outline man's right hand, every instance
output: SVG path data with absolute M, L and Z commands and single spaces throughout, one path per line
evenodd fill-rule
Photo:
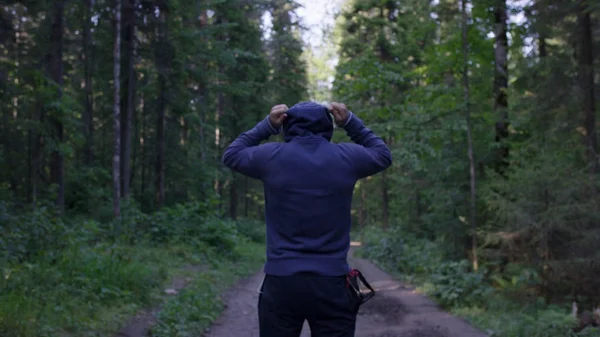
M 331 112 L 333 115 L 337 126 L 340 127 L 344 126 L 346 122 L 347 122 L 349 117 L 349 113 L 346 106 L 342 103 L 332 102 L 331 105 Z
M 277 129 L 281 126 L 282 126 L 284 121 L 287 117 L 287 113 L 288 109 L 287 105 L 283 104 L 280 104 L 273 107 L 272 107 L 271 111 L 269 115 L 269 121 L 272 127 Z

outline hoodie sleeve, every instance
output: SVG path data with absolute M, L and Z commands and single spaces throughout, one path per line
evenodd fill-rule
M 391 152 L 383 140 L 372 131 L 364 125 L 363 121 L 351 112 L 350 113 L 348 120 L 343 127 L 346 130 L 347 134 L 355 144 L 346 144 L 346 155 L 357 174 L 359 179 L 376 174 L 386 169 L 391 166 L 392 160 Z
M 265 162 L 260 157 L 260 149 L 259 144 L 263 141 L 267 139 L 272 135 L 278 134 L 281 131 L 272 127 L 267 117 L 260 122 L 253 128 L 239 135 L 228 147 L 225 151 L 222 158 L 223 164 L 232 170 L 256 179 L 260 179 L 264 171 Z

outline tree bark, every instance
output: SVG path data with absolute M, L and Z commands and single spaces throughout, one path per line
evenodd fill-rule
M 91 166 L 94 160 L 93 145 L 93 101 L 92 62 L 91 39 L 91 27 L 92 5 L 92 0 L 85 0 L 83 31 L 83 51 L 85 98 L 84 126 L 85 142 L 85 164 Z
M 547 45 L 546 38 L 544 34 L 540 34 L 538 38 L 539 48 L 539 56 L 541 60 L 547 56 Z
M 230 196 L 229 194 L 230 200 L 229 215 L 231 219 L 237 219 L 237 201 L 238 195 L 237 197 L 236 176 L 236 175 L 237 174 L 233 173 L 232 178 L 230 182 Z
M 359 216 L 359 224 L 361 228 L 365 228 L 366 226 L 366 199 L 367 201 L 366 194 L 366 181 L 364 178 L 360 183 L 360 195 Z
M 50 36 L 50 55 L 48 65 L 48 72 L 51 78 L 58 86 L 57 99 L 60 99 L 62 95 L 63 75 L 63 58 L 64 4 L 64 0 L 59 0 L 54 2 L 54 8 L 52 26 Z M 64 213 L 64 197 L 65 193 L 64 180 L 64 157 L 59 147 L 62 145 L 64 138 L 64 127 L 57 111 L 49 117 L 49 121 L 54 131 L 57 145 L 52 149 L 51 158 L 51 182 L 57 186 L 57 195 L 55 203 L 60 213 Z
M 470 201 L 469 208 L 471 229 L 472 255 L 473 270 L 478 270 L 477 244 L 476 233 L 477 226 L 476 221 L 476 177 L 471 120 L 470 111 L 470 89 L 468 69 L 469 54 L 468 35 L 468 23 L 467 0 L 461 0 L 462 24 L 462 41 L 463 63 L 463 87 L 465 116 L 467 127 L 468 154 L 470 173 Z
M 249 214 L 249 196 L 248 198 L 249 190 L 249 178 L 246 176 L 244 176 L 244 190 L 243 194 L 244 206 L 244 217 L 247 218 L 248 218 Z
M 165 198 L 164 186 L 165 172 L 165 123 L 166 105 L 164 92 L 166 89 L 164 84 L 160 84 L 160 92 L 158 108 L 158 113 L 156 125 L 157 141 L 156 174 L 155 178 L 156 198 L 156 205 L 158 209 L 162 208 L 164 206 Z M 158 76 L 162 79 L 160 83 L 164 83 L 164 76 Z
M 114 47 L 114 67 L 113 71 L 114 83 L 114 107 L 113 105 L 114 137 L 113 170 L 113 213 L 116 218 L 120 217 L 120 176 L 120 157 L 121 143 L 120 116 L 120 78 L 121 28 L 121 0 L 116 0 L 115 16 Z
M 141 161 L 140 166 L 141 171 L 140 184 L 140 196 L 143 201 L 147 200 L 145 196 L 146 186 L 148 180 L 147 177 L 147 171 L 148 167 L 147 162 L 147 148 L 146 143 L 147 139 L 146 128 L 146 121 L 145 116 L 149 115 L 149 111 L 147 114 L 147 106 L 145 103 L 145 98 L 143 93 L 140 98 L 141 109 L 140 119 L 141 139 L 139 144 Z M 142 206 L 144 203 L 142 201 Z
M 579 8 L 578 19 L 580 42 L 581 47 L 579 64 L 580 68 L 580 86 L 583 94 L 584 120 L 584 125 L 586 132 L 584 139 L 586 148 L 586 152 L 590 166 L 590 172 L 594 174 L 598 173 L 597 144 L 595 113 L 595 96 L 594 92 L 595 88 L 594 80 L 592 24 L 589 9 L 582 3 Z
M 384 230 L 387 230 L 389 226 L 389 196 L 388 189 L 387 174 L 387 170 L 384 170 L 380 176 L 381 183 L 382 209 L 382 225 Z
M 122 100 L 125 111 L 121 116 L 121 165 L 120 169 L 121 177 L 121 196 L 125 198 L 129 197 L 131 173 L 131 136 L 132 122 L 135 105 L 136 75 L 135 68 L 135 34 L 136 0 L 125 0 L 125 6 L 123 6 L 124 31 L 123 35 L 125 51 L 125 59 L 126 67 L 124 77 L 124 83 L 127 88 L 127 94 L 124 100 Z
M 167 88 L 166 84 L 167 78 L 166 72 L 168 67 L 166 58 L 167 34 L 167 26 L 166 28 L 167 15 L 165 3 L 161 1 L 160 11 L 159 34 L 159 39 L 157 55 L 159 88 L 158 113 L 156 123 L 157 143 L 157 152 L 155 172 L 156 208 L 159 209 L 163 207 L 165 202 L 165 145 L 165 119 L 167 103 L 166 92 Z
M 499 143 L 499 147 L 498 164 L 497 169 L 501 174 L 505 169 L 508 164 L 507 162 L 509 151 L 507 144 L 502 144 L 508 136 L 508 128 L 509 124 L 508 119 L 508 97 L 507 93 L 508 87 L 508 63 L 507 65 L 508 53 L 507 22 L 508 21 L 506 0 L 497 0 L 494 8 L 495 28 L 495 59 L 494 88 L 495 102 L 494 106 L 497 116 L 497 120 L 495 124 L 495 141 Z

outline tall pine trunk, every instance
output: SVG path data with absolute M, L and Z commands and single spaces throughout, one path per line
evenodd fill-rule
M 473 144 L 472 128 L 470 108 L 470 89 L 468 64 L 469 58 L 468 25 L 467 0 L 461 0 L 462 25 L 462 39 L 463 69 L 462 74 L 463 80 L 464 110 L 467 129 L 467 150 L 469 163 L 470 181 L 470 202 L 469 207 L 472 245 L 471 249 L 473 267 L 474 271 L 478 269 L 477 245 L 476 232 L 477 227 L 476 220 L 477 216 L 476 211 L 476 179 L 475 162 Z
M 145 195 L 148 180 L 147 175 L 148 168 L 147 161 L 148 154 L 147 156 L 147 144 L 146 121 L 145 116 L 150 115 L 150 114 L 145 103 L 145 96 L 142 94 L 140 98 L 140 121 L 141 137 L 139 145 L 140 149 L 140 176 L 140 197 L 142 201 L 142 206 L 147 199 Z
M 120 120 L 120 65 L 121 24 L 121 0 L 116 0 L 115 17 L 114 46 L 113 74 L 114 80 L 114 104 L 113 108 L 114 136 L 113 168 L 113 213 L 116 218 L 120 217 L 120 162 L 121 139 Z
M 135 105 L 136 75 L 135 68 L 135 52 L 136 0 L 125 0 L 125 6 L 123 6 L 123 11 L 124 29 L 123 34 L 125 53 L 125 69 L 124 73 L 126 89 L 126 95 L 122 101 L 122 110 L 124 107 L 125 113 L 121 114 L 121 165 L 120 169 L 121 179 L 121 196 L 126 199 L 129 195 L 131 179 L 131 142 L 132 122 Z
M 381 190 L 382 222 L 382 229 L 387 230 L 389 226 L 389 196 L 388 185 L 387 170 L 385 170 L 380 175 L 381 186 Z
M 508 145 L 504 143 L 509 134 L 508 131 L 508 96 L 507 92 L 508 88 L 508 53 L 507 20 L 508 20 L 507 11 L 506 0 L 497 0 L 494 8 L 495 28 L 495 60 L 494 83 L 494 96 L 495 94 L 494 108 L 496 112 L 495 135 L 495 141 L 499 143 L 499 153 L 497 157 L 497 171 L 504 172 L 505 168 L 508 164 L 507 161 L 509 153 Z
M 167 70 L 168 66 L 166 50 L 167 44 L 167 9 L 164 0 L 159 7 L 160 14 L 159 31 L 159 40 L 157 54 L 159 88 L 158 109 L 156 123 L 156 140 L 157 154 L 155 168 L 155 180 L 156 202 L 156 208 L 159 209 L 163 207 L 165 202 L 165 149 L 166 145 L 165 134 L 165 119 L 167 104 L 166 90 L 168 89 L 166 84 L 167 78 Z
M 595 113 L 595 99 L 594 68 L 592 25 L 589 10 L 586 5 L 581 4 L 579 9 L 578 18 L 580 45 L 581 45 L 579 65 L 580 69 L 580 85 L 583 95 L 584 121 L 584 126 L 586 133 L 584 140 L 591 173 L 595 175 L 599 168 L 597 154 L 597 143 Z
M 230 181 L 230 191 L 229 195 L 230 199 L 229 215 L 231 219 L 237 219 L 237 200 L 238 198 L 237 193 L 236 180 L 236 175 L 234 172 Z
M 83 54 L 85 98 L 85 110 L 83 115 L 85 142 L 85 164 L 89 166 L 93 164 L 94 159 L 93 144 L 93 101 L 92 72 L 91 30 L 92 0 L 85 0 L 83 31 Z
M 367 201 L 366 194 L 366 179 L 363 179 L 360 183 L 360 194 L 359 213 L 359 217 L 358 221 L 361 228 L 365 228 L 366 226 L 367 210 L 366 199 Z
M 57 100 L 60 100 L 62 96 L 63 76 L 63 55 L 64 7 L 64 0 L 58 0 L 54 2 L 52 25 L 50 35 L 50 52 L 48 65 L 48 72 L 51 78 L 58 85 Z M 64 140 L 64 128 L 58 110 L 49 116 L 49 121 L 54 133 L 56 143 L 51 153 L 51 182 L 57 186 L 57 195 L 55 203 L 60 213 L 64 212 L 64 198 L 65 194 L 64 177 L 64 156 L 59 148 L 62 144 Z

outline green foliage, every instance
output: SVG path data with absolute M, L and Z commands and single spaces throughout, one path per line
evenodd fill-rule
M 249 238 L 254 242 L 265 243 L 266 239 L 266 235 L 265 226 L 264 222 L 256 220 L 244 219 L 240 219 L 235 221 L 239 232 L 243 235 Z
M 302 56 L 303 46 L 303 42 L 300 37 L 300 29 L 299 22 L 294 20 L 294 12 L 300 6 L 295 0 L 271 0 L 272 30 L 268 46 L 271 59 L 272 69 L 271 85 L 273 105 L 278 104 L 286 104 L 290 106 L 308 98 L 307 87 L 307 74 L 306 63 Z
M 221 289 L 216 281 L 214 274 L 201 274 L 194 282 L 194 284 L 177 295 L 177 298 L 168 302 L 159 315 L 157 324 L 152 329 L 152 336 L 175 336 L 188 337 L 197 336 L 203 332 L 218 316 L 224 308 L 224 304 L 221 298 Z
M 425 292 L 434 297 L 444 306 L 454 307 L 478 305 L 483 302 L 493 289 L 485 271 L 472 272 L 469 261 L 465 260 L 451 261 L 445 255 L 440 242 L 434 242 L 424 238 L 417 238 L 413 235 L 397 229 L 386 232 L 379 231 L 375 225 L 364 230 L 365 247 L 361 253 L 385 268 L 401 275 L 404 280 L 410 282 L 420 282 L 426 280 Z
M 486 279 L 483 271 L 474 272 L 470 272 L 470 262 L 465 259 L 460 261 L 452 261 L 443 263 L 435 269 L 430 279 L 435 286 L 435 290 L 431 294 L 438 300 L 441 305 L 450 307 L 469 306 L 480 304 L 484 302 L 486 298 L 493 290 Z
M 43 257 L 50 260 L 57 260 L 55 254 L 70 245 L 84 242 L 95 234 L 96 223 L 92 221 L 87 221 L 82 225 L 67 221 L 57 216 L 51 208 L 41 207 L 32 212 L 13 215 L 8 204 L 0 203 L 1 214 L 0 219 L 0 254 L 3 262 L 22 262 L 30 258 Z
M 513 264 L 506 267 L 506 271 L 501 274 L 482 268 L 475 273 L 468 260 L 448 260 L 441 247 L 442 243 L 415 237 L 396 228 L 384 233 L 376 226 L 370 226 L 360 234 L 363 239 L 364 248 L 359 251 L 360 254 L 375 261 L 385 269 L 418 286 L 418 290 L 430 296 L 451 312 L 466 318 L 491 336 L 506 337 L 536 337 L 595 336 L 600 330 L 596 328 L 588 328 L 577 334 L 572 331 L 576 323 L 570 312 L 570 305 L 549 305 L 532 290 L 541 280 L 535 270 Z
M 575 6 L 555 1 L 548 7 L 535 2 L 525 5 L 508 2 L 470 1 L 467 16 L 467 40 L 463 41 L 460 1 L 360 1 L 346 1 L 337 21 L 338 62 L 333 95 L 343 101 L 372 129 L 386 140 L 394 158 L 394 164 L 382 175 L 365 179 L 358 183 L 354 201 L 359 227 L 376 223 L 387 230 L 368 239 L 376 244 L 365 246 L 366 254 L 412 281 L 424 278 L 431 282 L 431 294 L 448 306 L 471 306 L 477 304 L 478 294 L 487 294 L 489 287 L 501 288 L 504 295 L 534 294 L 550 302 L 569 303 L 574 300 L 589 307 L 598 301 L 598 258 L 600 207 L 598 174 L 590 174 L 590 160 L 585 156 L 581 72 L 580 52 L 583 45 Z M 510 6 L 507 15 L 524 14 L 526 20 L 508 23 L 509 49 L 505 55 L 496 40 L 500 4 Z M 471 117 L 475 176 L 475 224 L 470 219 L 470 177 L 465 114 L 467 106 Z M 508 109 L 496 105 L 497 84 L 506 75 L 508 80 Z M 510 123 L 508 139 L 496 140 L 496 124 L 507 112 Z M 472 273 L 463 269 L 477 255 L 480 273 Z M 505 170 L 499 167 L 501 145 L 509 149 Z M 508 74 L 499 74 L 494 70 L 505 56 L 508 60 Z M 463 70 L 466 65 L 469 87 L 464 86 Z
M 165 281 L 167 275 L 164 267 L 145 264 L 140 262 L 134 252 L 117 246 L 100 245 L 96 247 L 72 246 L 55 255 L 55 262 L 42 259 L 33 259 L 24 264 L 5 266 L 3 274 L 3 280 L 0 298 L 0 333 L 6 337 L 54 336 L 68 330 L 88 332 L 88 329 L 98 329 L 97 321 L 102 319 L 101 312 L 107 308 L 117 309 L 124 304 L 136 307 L 149 304 L 152 299 L 152 292 Z
M 204 299 L 213 298 L 215 289 L 221 290 L 225 281 L 231 284 L 239 275 L 254 272 L 264 258 L 262 244 L 252 243 L 265 241 L 258 222 L 226 220 L 216 216 L 209 204 L 191 203 L 167 208 L 152 214 L 141 213 L 133 204 L 126 207 L 121 220 L 103 224 L 88 220 L 58 218 L 43 208 L 38 208 L 35 212 L 13 215 L 5 208 L 1 215 L 3 234 L 0 249 L 3 258 L 0 288 L 0 335 L 10 337 L 34 337 L 54 336 L 69 332 L 76 335 L 108 333 L 120 327 L 126 317 L 138 309 L 152 304 L 159 299 L 159 293 L 169 277 L 185 264 L 211 264 L 213 268 L 227 270 L 226 276 L 216 280 L 210 279 L 210 285 L 201 279 L 182 301 L 203 304 L 197 308 L 201 313 L 190 311 L 189 321 L 191 330 L 195 326 L 192 322 L 203 315 L 215 315 L 221 307 Z
M 442 262 L 442 253 L 438 246 L 433 242 L 426 240 L 416 238 L 412 235 L 396 229 L 386 232 L 379 231 L 376 226 L 371 226 L 364 230 L 364 236 L 366 243 L 363 253 L 378 264 L 385 265 L 404 276 L 426 273 L 430 273 L 435 270 Z

